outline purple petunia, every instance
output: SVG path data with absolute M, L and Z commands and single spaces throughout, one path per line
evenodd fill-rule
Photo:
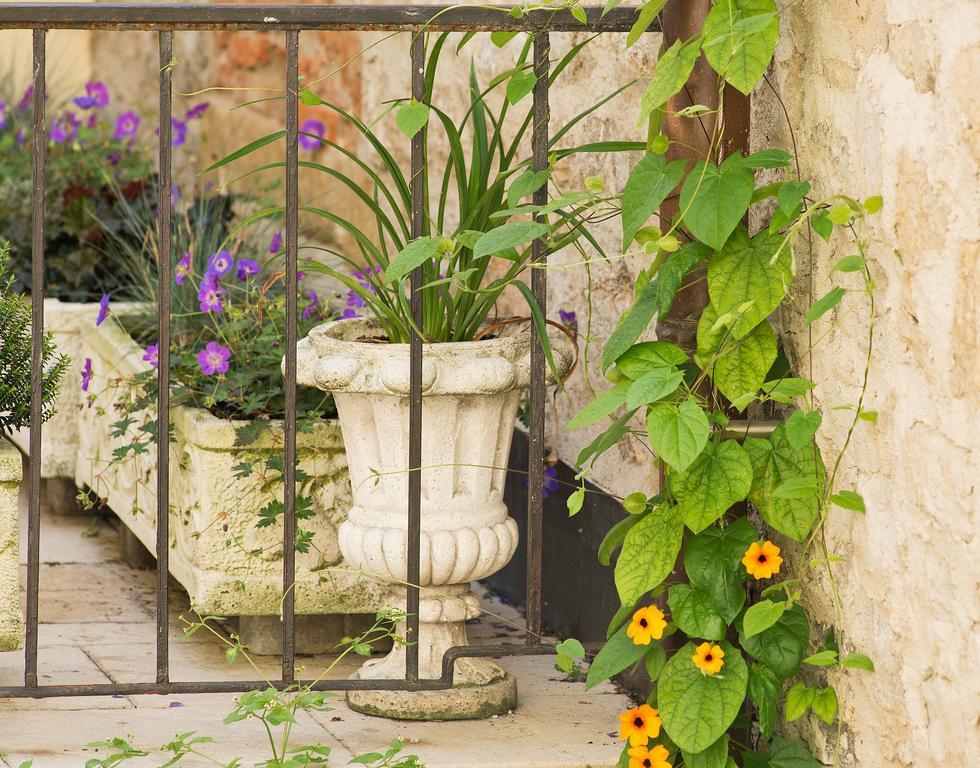
M 104 109 L 109 103 L 109 94 L 107 86 L 103 83 L 98 81 L 91 81 L 86 84 L 85 88 L 86 92 L 85 96 L 76 97 L 73 101 L 80 109 Z
M 177 147 L 184 145 L 186 143 L 188 127 L 186 122 L 173 117 L 171 121 L 172 129 L 172 146 Z
M 237 270 L 236 275 L 239 280 L 244 281 L 250 276 L 258 274 L 260 267 L 256 261 L 242 258 L 237 261 Z
M 190 252 L 186 252 L 177 263 L 175 267 L 175 281 L 177 285 L 182 285 L 190 273 L 191 254 Z
M 83 367 L 80 374 L 81 376 L 81 386 L 82 390 L 87 392 L 93 376 L 92 369 L 92 363 L 91 358 L 86 357 Z
M 219 277 L 223 277 L 231 270 L 234 265 L 234 259 L 228 250 L 221 250 L 210 257 L 207 267 L 208 271 L 214 273 Z
M 200 351 L 197 356 L 197 360 L 201 371 L 205 376 L 211 376 L 217 373 L 220 374 L 226 373 L 229 369 L 229 365 L 228 361 L 231 355 L 231 350 L 213 341 L 207 344 L 205 348 Z
M 49 133 L 49 138 L 57 144 L 60 144 L 73 139 L 77 136 L 77 130 L 80 122 L 76 116 L 71 112 L 65 112 L 52 123 Z
M 221 312 L 223 309 L 222 299 L 225 294 L 225 290 L 218 285 L 217 278 L 212 272 L 205 276 L 199 287 L 198 297 L 201 311 L 206 312 Z
M 185 120 L 190 120 L 198 118 L 203 115 L 210 105 L 209 102 L 202 102 L 190 108 L 185 114 Z
M 96 320 L 96 326 L 100 326 L 109 314 L 110 295 L 106 293 L 102 295 L 99 304 L 99 309 Z
M 150 367 L 157 368 L 159 364 L 159 344 L 152 344 L 147 347 L 143 356 L 142 359 L 150 364 Z
M 301 133 L 298 137 L 298 142 L 299 146 L 306 150 L 312 151 L 320 147 L 323 143 L 313 136 L 317 136 L 321 138 L 325 135 L 325 125 L 320 121 L 312 118 L 304 121 L 299 129 Z M 312 134 L 312 136 L 303 134 Z
M 268 248 L 268 252 L 273 255 L 277 254 L 281 250 L 282 244 L 282 233 L 277 230 L 272 237 Z
M 318 297 L 315 291 L 311 290 L 307 294 L 310 304 L 303 309 L 301 315 L 302 321 L 310 320 L 318 310 Z
M 559 311 L 559 317 L 560 323 L 566 327 L 574 333 L 578 333 L 578 326 L 576 313 L 574 310 L 568 311 L 561 309 Z
M 119 115 L 116 120 L 113 138 L 118 139 L 133 137 L 138 130 L 141 122 L 140 117 L 132 111 L 128 111 Z

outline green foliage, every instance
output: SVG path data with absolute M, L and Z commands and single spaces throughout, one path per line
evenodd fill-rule
M 0 436 L 30 425 L 31 411 L 31 375 L 33 347 L 31 332 L 31 307 L 13 292 L 13 276 L 7 274 L 8 245 L 0 240 Z M 42 343 L 41 416 L 44 422 L 53 414 L 53 406 L 64 374 L 70 362 L 68 357 L 57 353 L 51 334 L 45 333 Z
M 621 554 L 615 567 L 615 581 L 621 602 L 625 605 L 635 603 L 642 595 L 658 586 L 670 572 L 679 553 L 683 534 L 683 523 L 677 508 L 666 505 L 661 505 L 649 513 L 626 533 Z

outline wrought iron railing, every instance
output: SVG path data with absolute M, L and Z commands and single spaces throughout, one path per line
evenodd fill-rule
M 295 574 L 296 428 L 297 303 L 299 46 L 301 31 L 405 31 L 411 34 L 412 95 L 421 102 L 425 88 L 423 33 L 429 31 L 524 31 L 534 34 L 534 69 L 532 154 L 534 171 L 548 168 L 549 32 L 628 32 L 636 20 L 636 8 L 586 8 L 584 24 L 566 9 L 535 10 L 516 17 L 507 8 L 418 5 L 277 5 L 0 3 L 0 29 L 33 29 L 33 93 L 45 94 L 46 31 L 52 29 L 152 30 L 159 34 L 159 184 L 162 191 L 171 186 L 171 88 L 174 33 L 186 30 L 249 30 L 283 33 L 286 41 L 285 263 L 286 289 L 283 590 L 282 673 L 278 688 L 295 685 L 295 611 L 293 587 Z M 33 141 L 32 297 L 33 339 L 27 563 L 27 599 L 24 686 L 0 686 L 0 697 L 30 697 L 235 692 L 266 686 L 267 681 L 171 681 L 169 668 L 168 571 L 170 449 L 167 440 L 157 440 L 156 579 L 156 676 L 154 682 L 65 685 L 38 685 L 38 631 L 41 474 L 42 341 L 44 329 L 44 241 L 45 141 Z M 433 690 L 453 687 L 456 659 L 551 653 L 554 647 L 541 641 L 541 555 L 545 397 L 545 361 L 542 346 L 532 325 L 527 526 L 526 643 L 453 647 L 445 654 L 439 679 L 420 678 L 418 644 L 408 644 L 405 679 L 324 679 L 312 686 L 319 690 Z M 422 340 L 413 330 L 411 337 L 408 516 L 407 636 L 418 638 L 421 534 Z M 158 304 L 158 423 L 170 423 L 170 282 L 173 275 L 171 236 L 172 199 L 160 193 L 157 224 L 160 249 Z M 412 235 L 420 237 L 424 225 L 423 136 L 413 137 L 411 161 Z M 422 267 L 411 274 L 412 310 L 416 328 L 422 326 Z M 533 269 L 532 290 L 543 311 L 546 307 L 546 269 Z M 33 99 L 34 137 L 45 136 L 45 99 Z M 534 193 L 534 204 L 547 203 L 547 184 Z M 544 243 L 533 245 L 535 262 L 544 260 Z

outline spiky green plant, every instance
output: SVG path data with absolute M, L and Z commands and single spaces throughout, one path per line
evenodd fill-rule
M 13 276 L 6 273 L 9 245 L 4 241 L 0 243 L 0 434 L 8 434 L 13 430 L 31 425 L 31 371 L 32 345 L 30 308 L 13 289 Z M 51 334 L 47 333 L 43 338 L 42 421 L 47 420 L 54 412 L 53 405 L 59 390 L 61 380 L 70 362 L 68 356 L 57 353 Z

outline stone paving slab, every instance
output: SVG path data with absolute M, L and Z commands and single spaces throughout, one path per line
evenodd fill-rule
M 383 749 L 394 737 L 406 741 L 406 753 L 418 753 L 429 768 L 614 768 L 621 748 L 614 734 L 618 712 L 630 705 L 628 699 L 606 684 L 586 693 L 582 682 L 570 682 L 554 669 L 552 656 L 504 658 L 498 661 L 518 679 L 519 705 L 515 712 L 483 721 L 440 723 L 400 722 L 365 716 L 348 709 L 338 693 L 335 711 L 302 717 L 294 743 L 321 743 L 332 747 L 335 766 L 346 765 L 353 755 Z M 130 568 L 117 558 L 112 530 L 94 538 L 86 537 L 87 519 L 47 515 L 43 521 L 39 651 L 41 681 L 50 683 L 133 682 L 152 680 L 155 670 L 154 573 Z M 254 721 L 222 726 L 223 717 L 233 708 L 234 694 L 103 697 L 0 701 L 0 753 L 1 768 L 15 768 L 32 757 L 36 768 L 80 768 L 95 754 L 86 743 L 119 735 L 144 748 L 157 748 L 182 731 L 196 731 L 216 738 L 213 754 L 226 761 L 240 756 L 246 766 L 269 757 L 265 731 Z M 170 636 L 172 679 L 205 680 L 254 679 L 258 674 L 241 659 L 228 666 L 221 642 L 204 631 L 185 638 L 177 616 L 188 610 L 186 596 L 175 586 L 171 589 Z M 523 620 L 516 609 L 483 597 L 489 614 L 467 627 L 473 644 L 523 642 Z M 23 654 L 0 654 L 0 685 L 19 684 L 23 681 Z M 297 657 L 299 676 L 318 675 L 333 656 Z M 268 677 L 279 676 L 279 657 L 253 656 L 259 671 Z M 348 677 L 361 661 L 352 656 L 339 663 L 330 676 Z M 123 764 L 137 768 L 161 765 L 160 756 Z M 190 760 L 180 763 L 192 768 L 209 764 Z

